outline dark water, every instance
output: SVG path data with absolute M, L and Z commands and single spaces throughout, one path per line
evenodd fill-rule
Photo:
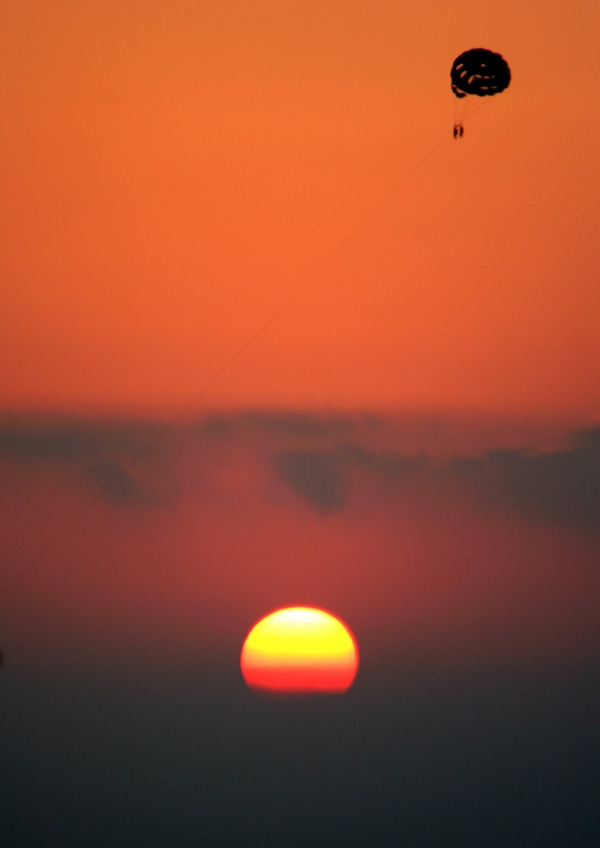
M 575 848 L 600 845 L 600 668 L 405 672 L 390 669 L 361 674 L 354 688 L 344 697 L 306 699 L 302 701 L 263 701 L 245 689 L 236 668 L 209 671 L 187 668 L 166 671 L 65 671 L 13 668 L 7 663 L 0 674 L 0 843 L 7 848 L 97 848 L 154 848 L 198 846 L 426 846 Z

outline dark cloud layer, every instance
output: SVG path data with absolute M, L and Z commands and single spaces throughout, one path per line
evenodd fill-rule
M 455 460 L 449 468 L 476 498 L 515 510 L 530 520 L 562 523 L 600 529 L 600 428 L 581 433 L 579 446 L 544 454 L 534 454 L 523 451 L 496 450 L 488 452 L 481 458 Z
M 274 456 L 274 467 L 284 481 L 318 510 L 323 512 L 342 508 L 344 504 L 342 496 L 342 476 L 335 455 L 329 455 L 322 452 L 297 451 L 282 452 Z
M 97 424 L 85 422 L 68 423 L 41 421 L 37 422 L 25 421 L 20 423 L 4 422 L 0 427 L 0 457 L 12 459 L 33 459 L 67 461 L 104 455 L 110 451 L 123 451 L 132 452 L 142 448 L 144 436 L 148 438 L 151 428 L 148 424 Z
M 328 415 L 320 415 L 282 410 L 278 411 L 260 410 L 245 410 L 234 414 L 218 413 L 210 414 L 195 427 L 196 432 L 216 437 L 227 437 L 254 432 L 263 436 L 268 433 L 291 438 L 330 436 L 350 438 L 357 428 L 357 418 L 343 413 L 332 413 Z M 359 419 L 372 425 L 382 422 L 380 417 L 366 414 Z
M 104 423 L 6 422 L 0 428 L 0 459 L 59 462 L 73 467 L 116 505 L 174 504 L 182 458 L 195 453 L 212 462 L 210 473 L 218 476 L 220 457 L 242 452 L 321 515 L 344 509 L 351 501 L 361 480 L 386 481 L 388 498 L 409 497 L 417 491 L 465 497 L 483 508 L 514 511 L 526 520 L 600 530 L 600 427 L 574 433 L 568 445 L 547 451 L 498 447 L 475 453 L 457 452 L 442 459 L 423 452 L 412 453 L 390 446 L 390 428 L 381 416 L 313 415 L 307 413 L 246 411 L 237 413 L 210 415 L 193 424 L 171 429 L 167 439 L 155 439 L 162 426 L 159 422 Z M 396 432 L 402 433 L 402 422 L 396 422 Z
M 83 480 L 91 481 L 96 492 L 102 492 L 108 501 L 117 505 L 171 505 L 177 487 L 171 461 L 165 440 L 156 440 L 156 435 L 165 425 L 154 422 L 92 422 L 30 421 L 22 422 L 3 422 L 0 426 L 0 460 L 54 463 L 74 468 Z
M 316 509 L 323 512 L 343 508 L 347 501 L 352 475 L 358 469 L 365 469 L 376 475 L 398 480 L 407 485 L 410 480 L 435 490 L 449 481 L 480 505 L 514 510 L 528 520 L 560 523 L 600 530 L 600 427 L 578 434 L 578 443 L 571 448 L 545 453 L 536 453 L 525 450 L 490 450 L 479 456 L 453 458 L 441 464 L 424 457 L 411 457 L 391 452 L 377 454 L 355 445 L 345 445 L 332 452 L 298 451 L 279 453 L 274 459 L 275 469 L 285 482 Z
M 117 462 L 109 458 L 105 458 L 85 470 L 86 474 L 111 503 L 125 505 L 157 503 L 157 499 L 129 473 L 128 469 L 123 467 Z

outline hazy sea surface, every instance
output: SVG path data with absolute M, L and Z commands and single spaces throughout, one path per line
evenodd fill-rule
M 595 665 L 555 668 L 404 669 L 392 666 L 363 671 L 347 695 L 290 701 L 263 701 L 246 689 L 234 665 L 209 670 L 193 667 L 104 670 L 5 668 L 0 685 L 0 775 L 3 845 L 19 848 L 61 848 L 68 846 L 151 848 L 205 846 L 415 846 L 467 846 L 593 848 L 600 839 L 597 799 L 600 786 L 600 667 Z

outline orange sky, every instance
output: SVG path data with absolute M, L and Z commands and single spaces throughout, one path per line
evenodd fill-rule
M 597 418 L 600 413 L 599 255 L 594 243 L 600 211 L 599 6 L 596 0 L 505 0 L 501 4 L 439 0 L 237 0 L 87 0 L 5 0 L 0 11 L 1 185 L 0 375 L 4 407 L 22 409 L 177 410 L 318 266 L 453 124 L 453 103 L 448 76 L 452 58 L 467 48 L 484 46 L 505 54 L 513 70 L 513 84 L 468 123 L 463 143 L 447 142 L 288 311 L 203 398 L 202 406 L 263 405 L 473 409 Z

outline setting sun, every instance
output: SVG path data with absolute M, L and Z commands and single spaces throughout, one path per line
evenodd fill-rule
M 241 656 L 241 668 L 246 683 L 253 689 L 278 693 L 298 694 L 317 693 L 340 693 L 346 691 L 353 682 L 358 666 L 358 652 L 355 639 L 345 624 L 328 612 L 319 609 L 303 607 L 292 607 L 278 610 L 260 620 L 251 630 L 244 643 Z

